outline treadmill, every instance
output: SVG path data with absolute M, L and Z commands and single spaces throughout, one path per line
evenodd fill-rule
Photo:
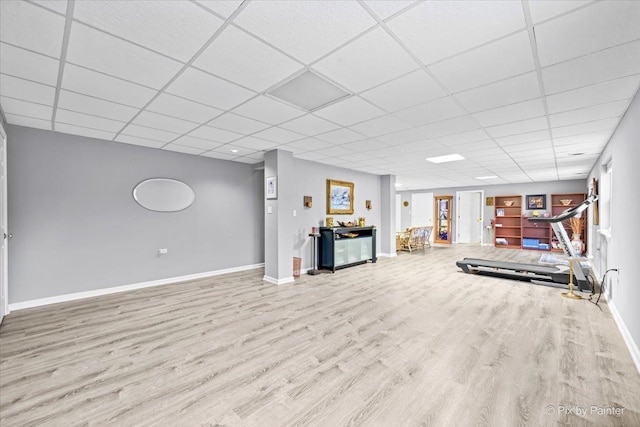
M 466 273 L 477 274 L 523 281 L 528 281 L 534 284 L 563 287 L 568 284 L 570 280 L 569 269 L 542 265 L 470 258 L 465 258 L 461 261 L 457 261 L 456 265 Z M 570 218 L 578 216 L 599 198 L 591 193 L 582 203 L 565 211 L 558 215 L 549 218 L 533 217 L 527 219 L 531 222 L 549 223 L 552 228 L 565 255 L 575 258 L 582 256 L 573 247 L 562 222 Z M 574 282 L 582 292 L 592 291 L 592 287 L 586 276 L 589 274 L 589 268 L 574 268 Z

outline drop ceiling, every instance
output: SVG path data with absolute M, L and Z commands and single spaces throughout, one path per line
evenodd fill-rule
M 640 79 L 640 2 L 636 1 L 330 1 L 75 1 L 57 0 L 25 1 L 0 1 L 0 104 L 6 123 L 251 164 L 262 162 L 265 150 L 280 149 L 291 151 L 295 157 L 381 175 L 395 174 L 402 190 L 585 178 L 637 92 Z M 351 95 L 311 112 L 271 96 L 271 91 L 309 70 Z M 436 164 L 425 159 L 459 153 L 465 160 Z

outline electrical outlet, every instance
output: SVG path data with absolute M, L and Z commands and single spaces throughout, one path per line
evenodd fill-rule
M 158 253 L 159 255 L 166 254 L 168 253 L 168 249 L 164 248 L 160 248 L 162 249 L 158 249 Z

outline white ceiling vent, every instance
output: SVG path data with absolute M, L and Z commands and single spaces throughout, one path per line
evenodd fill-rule
M 307 111 L 313 111 L 350 96 L 352 95 L 310 71 L 306 71 L 298 76 L 286 82 L 268 93 L 270 95 Z

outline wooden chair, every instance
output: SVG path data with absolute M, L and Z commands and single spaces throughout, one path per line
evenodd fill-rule
M 396 250 L 406 250 L 410 252 L 417 249 L 423 249 L 426 247 L 430 247 L 430 238 L 433 230 L 433 226 L 427 226 L 423 227 L 409 227 L 404 232 L 396 233 Z

